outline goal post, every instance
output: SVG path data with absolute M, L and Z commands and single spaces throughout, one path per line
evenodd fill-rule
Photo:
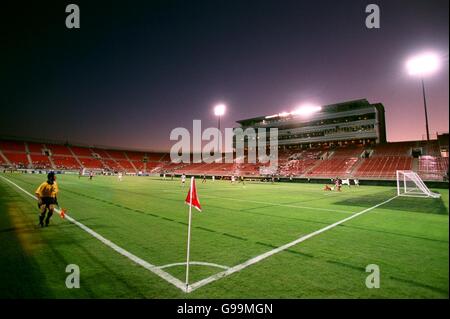
M 397 184 L 397 192 L 398 196 L 421 197 L 426 197 L 439 198 L 440 194 L 432 192 L 430 190 L 425 184 L 418 174 L 412 171 L 400 170 L 396 170 Z

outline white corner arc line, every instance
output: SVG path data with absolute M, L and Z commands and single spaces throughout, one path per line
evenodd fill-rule
M 66 214 L 65 217 L 67 220 L 79 227 L 100 241 L 104 244 L 120 254 L 128 258 L 135 263 L 141 266 L 162 278 L 163 279 L 172 284 L 184 292 L 186 292 L 186 285 L 178 279 L 174 277 L 168 273 L 162 270 L 158 267 L 149 263 L 127 251 L 104 237 L 94 231 Z M 37 198 L 33 195 L 18 185 L 7 178 L 0 176 L 4 180 L 15 186 L 17 188 L 37 201 Z M 59 209 L 54 209 L 58 212 L 59 212 Z
M 226 270 L 230 268 L 230 267 L 213 263 L 204 262 L 190 261 L 189 264 L 192 265 L 197 265 L 206 266 L 224 269 Z M 186 266 L 186 262 L 178 262 L 180 263 L 175 263 L 159 266 L 157 267 L 160 269 L 168 268 L 178 266 Z
M 316 231 L 301 237 L 291 242 L 250 259 L 238 265 L 232 267 L 222 272 L 216 274 L 192 284 L 188 288 L 188 292 L 191 292 L 203 286 L 219 279 L 230 275 L 271 256 L 289 248 L 299 243 L 311 238 L 335 227 L 341 224 L 359 216 L 389 202 L 398 197 L 399 196 L 395 196 L 387 200 L 348 217 Z

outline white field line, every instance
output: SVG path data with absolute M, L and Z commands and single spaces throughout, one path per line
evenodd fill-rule
M 222 265 L 212 263 L 204 262 L 189 261 L 189 265 L 198 265 L 214 267 L 224 269 L 229 269 L 230 267 Z M 159 266 L 157 267 L 161 269 L 168 268 L 176 266 L 186 266 L 186 262 L 178 262 L 180 263 L 175 263 Z
M 230 268 L 229 269 L 206 278 L 194 283 L 188 287 L 188 292 L 191 292 L 201 287 L 219 279 L 230 275 L 236 272 L 240 271 L 249 266 L 259 262 L 271 256 L 289 248 L 299 243 L 311 238 L 335 227 L 341 224 L 359 216 L 389 202 L 398 197 L 399 196 L 395 196 L 383 202 L 359 212 L 352 215 L 348 217 L 316 231 L 301 237 L 291 242 L 245 261 L 245 262 Z
M 203 197 L 208 197 L 217 199 L 221 199 L 231 201 L 247 202 L 252 203 L 267 205 L 279 207 L 285 207 L 303 209 L 307 209 L 312 210 L 329 212 L 342 213 L 349 214 L 354 213 L 346 211 L 330 209 L 315 207 L 306 206 L 302 206 L 286 204 L 274 203 L 270 202 L 258 201 L 242 199 L 223 197 L 212 195 L 204 194 L 200 196 Z M 175 192 L 167 190 L 163 190 L 163 192 L 175 194 L 180 194 L 177 192 Z
M 122 248 L 117 245 L 94 231 L 66 214 L 64 218 L 82 229 L 100 241 L 107 246 L 111 248 L 120 254 L 128 258 L 135 263 L 141 266 L 157 275 L 168 282 L 172 284 L 184 292 L 186 292 L 186 288 L 185 284 L 176 278 L 164 271 L 160 268 L 145 261 Z M 8 182 L 20 190 L 34 199 L 37 200 L 37 198 L 33 195 L 15 183 L 8 179 L 2 176 L 0 176 L 3 180 Z M 56 210 L 59 214 L 59 209 L 55 209 Z

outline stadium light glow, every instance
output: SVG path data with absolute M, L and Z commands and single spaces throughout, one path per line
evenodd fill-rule
M 412 58 L 407 61 L 406 64 L 407 69 L 410 75 L 417 76 L 415 75 L 422 76 L 428 75 L 436 71 L 439 67 L 439 59 L 437 55 L 433 53 L 425 53 L 420 55 L 419 55 Z
M 214 107 L 214 112 L 215 116 L 219 116 L 219 117 L 224 115 L 225 113 L 226 108 L 225 104 L 219 104 Z
M 295 110 L 291 112 L 283 112 L 265 117 L 265 119 L 269 119 L 277 117 L 287 117 L 291 115 L 308 116 L 322 110 L 322 108 L 323 107 L 314 105 L 307 104 L 301 106 Z
M 410 75 L 415 76 L 419 76 L 421 80 L 423 98 L 425 118 L 425 125 L 426 131 L 427 141 L 430 141 L 430 137 L 428 120 L 427 103 L 425 89 L 424 77 L 434 72 L 439 68 L 440 62 L 439 56 L 436 54 L 431 52 L 427 52 L 413 57 L 406 62 L 406 67 Z
M 298 108 L 294 111 L 291 113 L 294 115 L 304 116 L 308 116 L 313 114 L 322 110 L 321 106 L 311 105 L 307 104 L 309 105 L 303 105 Z

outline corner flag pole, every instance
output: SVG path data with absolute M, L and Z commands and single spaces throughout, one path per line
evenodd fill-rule
M 193 188 L 194 178 L 192 175 L 191 179 L 190 190 L 190 194 L 189 213 L 188 232 L 187 249 L 187 253 L 186 272 L 186 292 L 188 292 L 189 272 L 189 267 L 190 249 L 191 229 L 192 210 Z

